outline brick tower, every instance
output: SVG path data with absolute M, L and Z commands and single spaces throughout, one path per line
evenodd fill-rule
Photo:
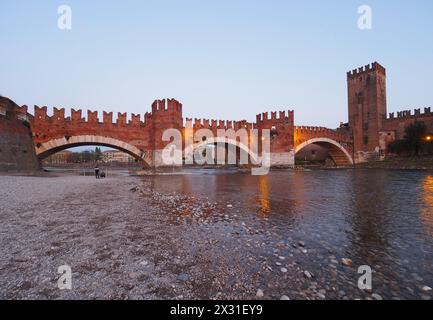
M 153 165 L 157 167 L 165 166 L 162 157 L 163 149 L 171 142 L 164 141 L 162 139 L 164 131 L 168 129 L 176 129 L 182 132 L 183 125 L 182 110 L 182 104 L 174 99 L 165 99 L 161 100 L 155 100 L 152 105 L 151 123 L 152 123 L 153 148 L 154 152 L 153 159 Z
M 386 99 L 386 72 L 385 68 L 375 61 L 372 65 L 368 65 L 354 70 L 347 73 L 349 126 L 352 131 L 354 142 L 354 157 L 355 162 L 363 162 L 379 156 L 379 133 L 382 129 L 383 122 L 386 117 L 387 110 Z

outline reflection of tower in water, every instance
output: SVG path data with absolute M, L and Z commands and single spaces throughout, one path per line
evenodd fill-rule
M 423 182 L 422 187 L 422 197 L 424 204 L 422 211 L 422 219 L 424 222 L 425 227 L 429 235 L 433 236 L 433 176 L 426 176 L 426 177 Z

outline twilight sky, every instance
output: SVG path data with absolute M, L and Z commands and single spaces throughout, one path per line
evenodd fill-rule
M 346 71 L 377 60 L 388 69 L 388 111 L 416 107 L 433 106 L 433 1 L 339 0 L 294 1 L 210 0 L 96 1 L 46 1 L 0 0 L 0 94 L 11 98 L 19 104 L 70 107 L 98 110 L 102 120 L 102 111 L 124 111 L 145 114 L 155 98 L 174 97 L 184 104 L 184 117 L 255 120 L 255 115 L 263 111 L 295 109 L 295 124 L 335 127 L 342 121 L 347 121 Z M 373 11 L 373 30 L 357 29 L 358 7 L 364 4 L 370 5 Z M 57 28 L 58 6 L 66 4 L 72 8 L 72 30 L 64 31 Z

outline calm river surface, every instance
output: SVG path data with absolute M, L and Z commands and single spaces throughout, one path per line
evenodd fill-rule
M 373 269 L 373 290 L 385 298 L 428 298 L 432 295 L 425 286 L 433 287 L 433 174 L 425 172 L 381 170 L 324 170 L 302 171 L 273 171 L 267 176 L 252 176 L 248 173 L 226 170 L 185 169 L 182 174 L 150 177 L 152 188 L 158 192 L 178 193 L 198 197 L 204 197 L 233 206 L 230 212 L 256 230 L 265 230 L 260 236 L 263 241 L 278 243 L 288 238 L 302 241 L 313 254 L 295 258 L 317 276 L 315 281 L 339 282 L 338 278 L 356 278 L 357 266 L 368 265 Z M 338 271 L 341 267 L 340 260 L 346 257 L 353 260 L 353 269 Z M 354 280 L 354 288 L 345 290 L 341 295 L 351 290 L 358 290 Z

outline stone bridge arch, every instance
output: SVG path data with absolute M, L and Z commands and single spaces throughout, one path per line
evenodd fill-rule
M 92 145 L 110 147 L 129 154 L 139 161 L 140 161 L 147 167 L 151 167 L 151 155 L 126 142 L 116 139 L 108 137 L 93 135 L 79 135 L 81 136 L 76 136 L 53 139 L 43 143 L 39 143 L 36 147 L 36 153 L 40 161 L 41 160 L 55 153 L 69 148 L 81 146 Z
M 196 143 L 189 146 L 185 149 L 185 157 L 189 155 L 193 155 L 196 150 L 201 148 L 205 148 L 206 146 L 218 144 L 230 145 L 234 146 L 242 152 L 248 154 L 249 158 L 249 162 L 253 164 L 258 164 L 260 161 L 260 157 L 251 150 L 248 146 L 241 142 L 237 140 L 231 139 L 227 137 L 212 137 L 205 141 Z
M 343 165 L 353 165 L 353 159 L 345 147 L 338 142 L 332 139 L 323 137 L 324 138 L 312 138 L 308 140 L 301 143 L 295 147 L 295 155 L 301 150 L 307 146 L 312 144 L 316 144 L 322 146 L 327 147 L 330 155 L 335 162 L 338 166 Z

